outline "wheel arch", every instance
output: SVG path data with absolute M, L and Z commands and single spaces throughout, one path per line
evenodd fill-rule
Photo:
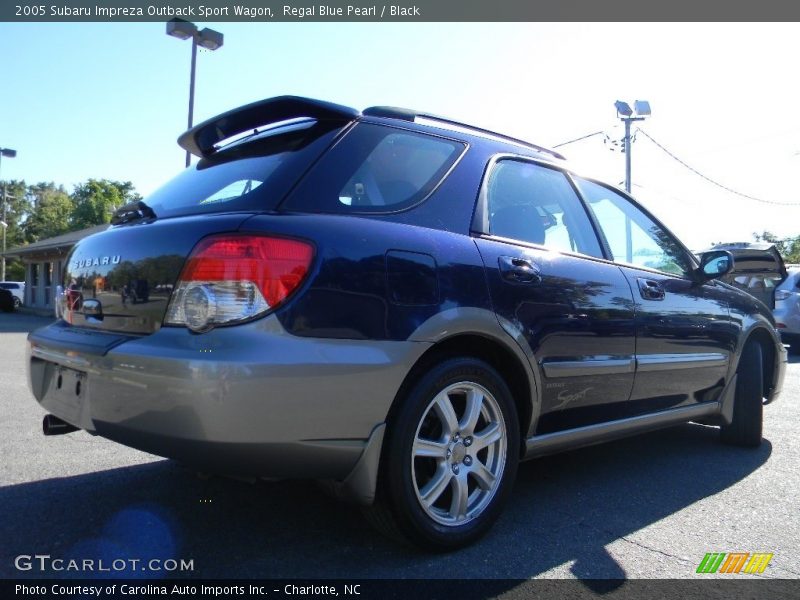
M 410 389 L 423 373 L 435 365 L 450 358 L 463 357 L 474 358 L 485 362 L 497 371 L 509 387 L 517 411 L 521 453 L 533 416 L 533 402 L 535 384 L 522 359 L 507 345 L 496 338 L 477 333 L 458 333 L 437 342 L 421 355 L 412 367 L 400 386 L 387 416 L 387 422 L 390 423 L 403 400 L 408 394 Z
M 741 346 L 737 362 L 737 368 L 745 347 L 749 344 L 756 343 L 760 345 L 762 350 L 763 388 L 763 398 L 770 398 L 772 390 L 775 384 L 775 374 L 777 366 L 776 362 L 777 358 L 775 342 L 774 337 L 763 327 L 754 327 L 746 336 Z

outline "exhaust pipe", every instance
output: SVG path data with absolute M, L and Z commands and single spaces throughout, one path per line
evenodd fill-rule
M 78 430 L 79 428 L 72 425 L 64 421 L 53 415 L 48 414 L 44 417 L 42 425 L 44 435 L 49 436 L 67 434 Z

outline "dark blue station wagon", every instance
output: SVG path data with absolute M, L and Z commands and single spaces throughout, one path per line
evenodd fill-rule
M 80 430 L 211 471 L 258 477 L 325 480 L 338 496 L 359 502 L 379 529 L 428 548 L 451 549 L 473 542 L 490 528 L 509 496 L 520 460 L 689 421 L 720 425 L 722 441 L 751 447 L 762 443 L 762 406 L 778 397 L 787 360 L 770 312 L 760 301 L 719 281 L 734 265 L 730 253 L 713 250 L 698 260 L 660 222 L 620 190 L 574 173 L 557 152 L 436 116 L 386 106 L 358 110 L 305 98 L 277 97 L 242 107 L 199 124 L 179 137 L 179 144 L 201 159 L 145 200 L 118 209 L 110 229 L 81 241 L 71 253 L 59 299 L 59 321 L 29 335 L 30 389 L 46 411 L 45 434 Z

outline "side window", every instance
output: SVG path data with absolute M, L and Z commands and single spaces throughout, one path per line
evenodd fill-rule
M 505 159 L 497 162 L 492 171 L 487 186 L 487 207 L 489 215 L 489 232 L 494 235 L 536 244 L 559 251 L 576 252 L 598 257 L 603 257 L 599 243 L 585 210 L 576 193 L 563 172 L 524 161 Z
M 451 157 L 457 155 L 458 147 L 451 142 L 434 138 L 429 138 L 409 132 L 397 132 L 386 135 L 375 146 L 339 192 L 338 197 L 341 203 L 348 206 L 377 207 L 388 207 L 405 204 L 429 183 L 447 165 L 452 164 Z
M 465 143 L 405 130 L 361 122 L 321 159 L 311 175 L 285 204 L 286 209 L 306 212 L 349 213 L 390 212 L 410 207 L 425 199 L 442 180 L 465 149 Z
M 625 198 L 606 187 L 579 178 L 575 178 L 577 184 L 598 221 L 609 245 L 615 262 L 645 267 L 677 275 L 687 275 L 692 271 L 693 265 L 683 249 L 673 236 L 655 223 Z

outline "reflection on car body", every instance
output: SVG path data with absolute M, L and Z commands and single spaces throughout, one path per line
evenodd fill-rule
M 46 434 L 62 422 L 142 450 L 182 460 L 205 470 L 259 477 L 323 479 L 338 496 L 360 503 L 375 526 L 425 547 L 452 549 L 470 543 L 488 531 L 508 499 L 519 460 L 689 421 L 720 425 L 723 441 L 751 447 L 761 443 L 762 407 L 781 393 L 786 355 L 768 307 L 721 281 L 734 267 L 730 251 L 716 248 L 697 259 L 656 219 L 624 192 L 575 172 L 558 152 L 412 110 L 376 107 L 362 111 L 315 100 L 281 96 L 236 109 L 194 127 L 178 140 L 200 160 L 145 200 L 119 210 L 110 229 L 80 241 L 70 254 L 59 304 L 61 320 L 30 335 L 30 385 L 36 399 L 49 413 Z M 65 394 L 57 385 L 67 371 L 82 383 L 80 396 Z M 97 256 L 120 256 L 116 264 L 94 264 Z

